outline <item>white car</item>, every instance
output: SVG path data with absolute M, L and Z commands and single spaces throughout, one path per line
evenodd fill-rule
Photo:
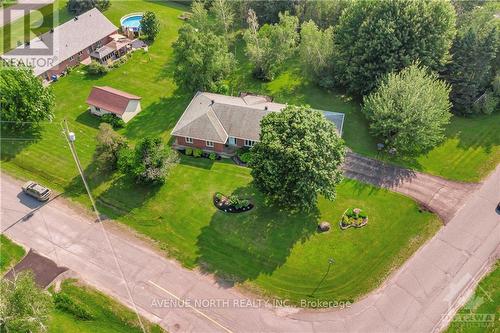
M 49 200 L 52 192 L 48 188 L 44 187 L 37 183 L 33 181 L 27 181 L 22 187 L 23 192 L 31 196 L 40 201 L 45 201 Z

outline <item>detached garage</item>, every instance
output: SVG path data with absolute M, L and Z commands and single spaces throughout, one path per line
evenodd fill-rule
M 110 113 L 115 115 L 120 118 L 126 123 L 141 111 L 141 107 L 140 103 L 141 97 L 130 94 L 107 86 L 100 87 L 94 86 L 86 102 L 89 106 L 92 114 L 99 116 Z

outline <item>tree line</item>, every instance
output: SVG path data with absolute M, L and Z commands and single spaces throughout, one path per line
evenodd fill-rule
M 450 118 L 450 111 L 458 115 L 489 114 L 498 108 L 500 98 L 499 49 L 499 20 L 494 17 L 500 8 L 500 3 L 479 0 L 467 2 L 405 0 L 267 1 L 245 1 L 212 0 L 192 2 L 192 18 L 180 30 L 178 41 L 174 44 L 175 80 L 182 88 L 193 91 L 204 90 L 222 93 L 228 93 L 227 82 L 237 67 L 233 46 L 241 35 L 245 46 L 245 54 L 253 69 L 254 78 L 270 82 L 284 69 L 286 61 L 294 57 L 299 58 L 304 77 L 321 87 L 347 90 L 350 94 L 363 100 L 363 110 L 369 121 L 372 132 L 389 149 L 405 155 L 425 153 L 437 145 L 443 138 L 443 131 Z M 416 80 L 412 85 L 407 85 L 409 77 Z M 433 105 L 433 108 L 422 108 L 422 105 Z M 413 140 L 398 140 L 404 136 Z

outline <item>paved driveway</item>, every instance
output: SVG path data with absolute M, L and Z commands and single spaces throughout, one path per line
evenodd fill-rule
M 447 314 L 486 271 L 500 244 L 500 216 L 493 210 L 500 199 L 500 166 L 476 192 L 472 193 L 460 212 L 378 289 L 348 309 L 317 311 L 268 306 L 243 294 L 237 289 L 219 285 L 212 277 L 182 268 L 177 262 L 167 259 L 151 250 L 146 244 L 110 226 L 110 222 L 99 224 L 68 207 L 59 199 L 41 208 L 28 220 L 15 224 L 5 232 L 9 237 L 53 259 L 58 265 L 67 267 L 79 273 L 82 278 L 99 289 L 114 296 L 131 307 L 135 305 L 142 314 L 173 332 L 429 332 L 448 322 Z M 2 174 L 1 185 L 1 218 L 3 230 L 31 210 L 25 197 L 19 194 L 19 183 Z
M 365 157 L 355 153 L 349 152 L 344 163 L 344 170 L 347 177 L 355 179 L 381 187 L 387 188 L 413 198 L 427 208 L 440 216 L 445 223 L 449 222 L 458 210 L 466 201 L 471 193 L 478 188 L 479 184 L 457 182 L 403 168 Z

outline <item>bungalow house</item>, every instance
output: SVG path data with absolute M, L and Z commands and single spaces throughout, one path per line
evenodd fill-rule
M 94 86 L 86 101 L 90 108 L 90 112 L 95 115 L 100 116 L 107 114 L 113 114 L 121 119 L 126 123 L 141 111 L 141 107 L 140 103 L 141 97 L 130 94 L 107 86 L 100 87 Z
M 173 145 L 174 149 L 184 149 L 188 147 L 201 149 L 207 152 L 215 152 L 224 156 L 233 156 L 237 149 L 243 147 L 252 147 L 260 138 L 260 122 L 263 117 L 272 112 L 279 112 L 287 105 L 272 102 L 268 97 L 248 94 L 242 94 L 238 97 L 228 96 L 204 92 L 198 92 L 191 101 L 172 131 L 172 136 L 176 139 Z M 342 134 L 344 114 L 334 112 L 322 111 L 327 119 L 334 123 L 338 134 Z
M 35 75 L 41 77 L 46 80 L 50 80 L 55 76 L 59 76 L 68 69 L 66 68 L 75 66 L 82 62 L 85 63 L 90 61 L 90 54 L 95 50 L 107 44 L 113 40 L 111 36 L 115 35 L 118 29 L 115 25 L 106 18 L 98 9 L 94 8 L 49 31 L 14 49 L 1 56 L 2 59 L 9 64 L 17 66 L 28 66 L 32 67 Z

